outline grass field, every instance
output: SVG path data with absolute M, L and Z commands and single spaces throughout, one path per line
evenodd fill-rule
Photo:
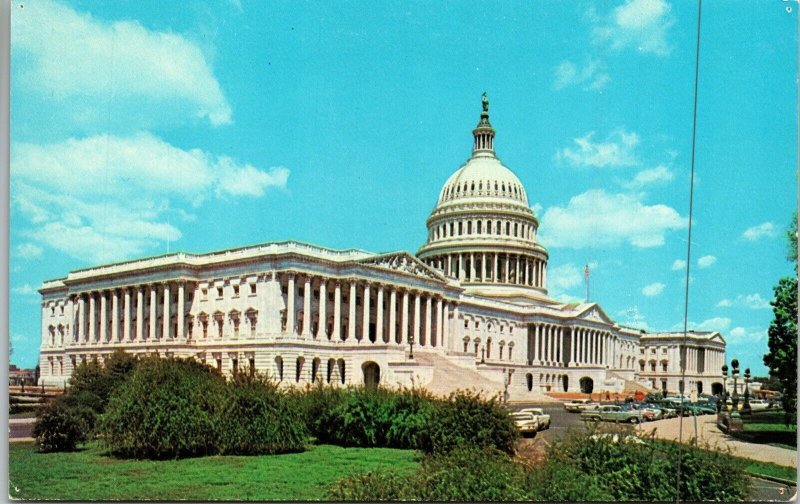
M 79 452 L 46 454 L 38 453 L 33 443 L 12 443 L 9 448 L 9 495 L 14 499 L 102 500 L 317 500 L 325 497 L 325 489 L 336 480 L 352 474 L 380 468 L 410 474 L 418 465 L 416 451 L 379 448 L 344 448 L 327 445 L 313 446 L 304 453 L 264 456 L 220 456 L 162 461 L 116 459 L 105 454 L 102 448 L 94 444 Z
M 782 466 L 776 464 L 749 460 L 745 460 L 746 464 L 747 464 L 745 470 L 752 475 L 761 476 L 767 476 L 776 477 L 796 484 L 797 476 L 797 472 L 795 468 Z

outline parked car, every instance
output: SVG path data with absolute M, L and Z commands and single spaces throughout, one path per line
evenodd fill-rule
M 652 403 L 647 403 L 641 405 L 640 409 L 645 417 L 648 421 L 659 420 L 664 418 L 664 413 L 660 406 Z
M 632 423 L 639 423 L 645 420 L 641 411 L 631 408 L 629 409 L 614 405 L 605 405 L 594 409 L 581 412 L 581 419 L 585 421 L 606 421 Z
M 520 413 L 528 413 L 532 414 L 535 418 L 537 422 L 537 431 L 545 430 L 550 428 L 550 415 L 545 413 L 541 408 L 525 408 L 521 410 L 520 409 Z
M 569 412 L 579 412 L 583 411 L 587 409 L 593 409 L 599 406 L 599 403 L 591 401 L 590 399 L 577 399 L 564 403 L 565 410 Z
M 510 414 L 510 416 L 514 422 L 517 428 L 523 436 L 530 435 L 535 436 L 538 429 L 538 420 L 531 412 L 514 412 Z
M 756 412 L 768 410 L 770 406 L 768 401 L 761 399 L 751 399 L 749 402 L 751 411 Z

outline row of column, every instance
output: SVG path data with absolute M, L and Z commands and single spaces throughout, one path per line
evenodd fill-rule
M 570 364 L 575 365 L 606 365 L 614 367 L 614 357 L 616 353 L 616 338 L 611 332 L 581 327 L 570 327 L 569 347 L 565 346 L 565 335 L 568 328 L 559 325 L 543 323 L 535 323 L 529 333 L 529 345 L 528 358 L 529 364 L 548 365 Z
M 175 325 L 173 326 L 171 312 L 173 283 L 164 283 L 77 294 L 73 304 L 77 304 L 77 321 L 75 335 L 75 342 L 84 343 L 119 341 L 154 341 L 159 337 L 158 308 L 161 304 L 161 327 L 160 336 L 170 338 L 183 338 L 185 325 L 185 282 L 178 282 L 173 286 L 177 291 L 177 308 L 175 312 Z M 145 296 L 149 296 L 149 314 L 145 315 Z M 133 312 L 135 305 L 135 317 Z
M 439 224 L 429 229 L 429 235 L 428 239 L 429 243 L 435 241 L 450 238 L 479 235 L 480 236 L 494 236 L 511 237 L 530 240 L 533 240 L 535 231 L 532 225 L 520 222 L 514 221 L 470 220 L 463 220 L 459 221 L 452 221 Z
M 490 252 L 470 252 L 449 254 L 428 259 L 425 261 L 433 267 L 443 271 L 445 275 L 457 278 L 463 282 L 498 283 L 519 285 L 542 288 L 546 288 L 546 263 L 540 259 L 522 254 L 510 254 Z
M 708 357 L 711 351 L 701 347 L 685 347 L 686 359 L 686 365 L 685 367 L 687 372 L 696 373 L 703 373 L 708 367 Z M 722 363 L 718 366 L 713 366 L 709 369 L 713 372 L 719 371 L 720 374 Z
M 355 280 L 343 281 L 286 274 L 287 292 L 284 330 L 297 335 L 317 338 L 326 337 L 331 340 L 369 341 L 375 343 L 418 344 L 422 346 L 444 346 L 446 337 L 450 331 L 450 313 L 455 304 L 432 293 L 397 289 L 393 286 Z M 302 320 L 295 320 L 298 312 L 297 301 L 298 280 L 302 283 L 303 295 Z M 328 286 L 331 282 L 333 293 L 333 316 L 328 316 Z M 312 307 L 315 282 L 319 287 L 318 303 Z M 316 310 L 316 330 L 311 326 L 315 308 Z M 373 292 L 375 296 L 375 310 L 373 315 L 371 303 Z M 361 296 L 361 308 L 359 313 L 357 299 Z M 347 291 L 347 302 L 343 300 L 343 290 Z M 358 321 L 362 325 L 358 331 Z

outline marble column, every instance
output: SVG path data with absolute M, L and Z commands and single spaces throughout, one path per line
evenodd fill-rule
M 291 273 L 287 277 L 287 307 L 286 328 L 286 332 L 292 335 L 296 334 L 295 327 L 295 299 L 296 295 L 295 278 L 295 274 Z
M 162 336 L 166 339 L 170 337 L 171 320 L 170 311 L 171 304 L 170 289 L 170 285 L 167 283 L 165 283 L 163 293 L 163 325 Z
M 119 333 L 119 294 L 117 288 L 112 291 L 111 316 L 111 341 L 116 342 L 118 341 Z
M 409 311 L 409 295 L 408 291 L 404 291 L 402 299 L 401 316 L 401 344 L 408 344 L 408 329 L 409 323 L 408 319 Z
M 137 316 L 135 336 L 135 340 L 139 342 L 143 341 L 144 337 L 144 295 L 143 288 L 140 286 L 136 287 L 137 299 Z
M 78 324 L 78 328 L 76 334 L 78 341 L 86 341 L 88 337 L 86 330 L 86 301 L 84 295 L 79 295 Z
M 419 344 L 420 340 L 421 318 L 421 294 L 416 291 L 414 299 L 414 319 L 413 334 L 415 343 Z
M 334 287 L 334 314 L 333 329 L 331 339 L 338 340 L 342 337 L 341 332 L 341 283 L 337 280 Z
M 349 302 L 348 325 L 348 338 L 353 342 L 356 338 L 356 282 L 354 279 L 350 281 L 349 296 L 348 300 Z
M 313 295 L 311 284 L 311 277 L 306 274 L 304 281 L 303 319 L 302 336 L 307 337 L 311 335 L 311 302 Z
M 384 285 L 377 285 L 376 316 L 376 342 L 385 343 L 384 338 Z
M 396 343 L 396 327 L 397 323 L 396 302 L 397 292 L 395 288 L 391 288 L 390 292 L 389 303 L 389 343 Z
M 176 310 L 177 326 L 175 337 L 182 340 L 185 339 L 185 323 L 184 319 L 185 315 L 185 282 L 178 282 L 178 297 Z M 261 314 L 262 318 L 265 315 Z
M 369 341 L 370 315 L 370 287 L 369 283 L 364 284 L 363 292 L 362 313 L 363 317 L 362 326 L 362 335 L 361 337 L 362 341 Z
M 123 317 L 123 341 L 130 341 L 131 325 L 131 303 L 130 288 L 125 287 L 124 292 Z
M 95 302 L 94 293 L 89 293 L 89 310 L 88 314 L 89 316 L 88 325 L 89 323 L 88 332 L 88 341 L 94 342 L 96 338 L 96 331 L 95 333 L 96 326 L 95 322 L 96 318 L 95 307 Z
M 432 320 L 432 299 L 429 293 L 426 297 L 425 312 L 424 345 L 431 345 L 432 337 L 431 338 Z
M 557 357 L 559 365 L 563 365 L 565 358 L 564 358 L 563 335 L 564 337 L 563 331 L 563 327 L 559 325 L 558 330 L 558 355 Z
M 319 298 L 318 327 L 317 333 L 315 337 L 325 336 L 329 338 L 330 336 L 326 334 L 327 332 L 327 282 L 325 278 L 321 278 L 320 281 L 319 293 L 320 292 Z
M 441 340 L 443 332 L 443 299 L 438 297 L 437 304 L 436 329 L 436 337 L 434 341 L 432 341 L 432 347 L 441 346 Z
M 150 302 L 149 341 L 152 343 L 156 341 L 157 329 L 157 285 L 150 285 Z
M 498 276 L 498 253 L 495 252 L 493 255 L 493 268 L 492 281 L 496 283 L 499 281 Z

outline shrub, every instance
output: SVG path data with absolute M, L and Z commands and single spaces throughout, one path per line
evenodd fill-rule
M 340 444 L 337 438 L 338 424 L 335 413 L 337 407 L 344 399 L 349 390 L 318 383 L 303 390 L 293 389 L 289 391 L 289 397 L 297 410 L 301 411 L 308 431 L 319 443 L 334 444 Z
M 477 393 L 458 391 L 439 404 L 431 420 L 429 427 L 430 445 L 426 447 L 429 451 L 436 453 L 449 451 L 460 445 L 467 445 L 480 448 L 491 447 L 510 454 L 514 453 L 514 445 L 520 435 L 507 411 L 499 405 L 494 398 L 486 399 Z
M 295 395 L 295 399 L 304 413 L 310 433 L 316 437 L 318 442 L 345 446 L 406 448 L 419 449 L 429 445 L 426 427 L 435 412 L 436 401 L 428 392 L 414 389 L 393 390 L 382 388 L 371 390 L 363 388 L 350 388 L 344 389 L 321 385 L 317 385 Z
M 417 470 L 409 477 L 386 472 L 378 472 L 350 477 L 333 484 L 327 495 L 333 500 L 358 501 L 412 500 L 433 501 L 513 501 L 526 500 L 525 483 L 526 469 L 502 452 L 491 448 L 478 449 L 473 447 L 459 446 L 448 453 L 426 456 Z
M 627 501 L 632 500 L 665 501 L 676 500 L 676 473 L 681 459 L 681 472 L 680 501 L 728 500 L 741 500 L 747 495 L 748 481 L 744 474 L 742 464 L 727 453 L 710 451 L 687 445 L 681 446 L 674 442 L 660 441 L 620 431 L 590 436 L 572 437 L 552 445 L 540 475 L 533 476 L 531 485 L 541 498 L 557 500 L 560 489 L 535 484 L 542 481 L 568 482 L 573 487 L 565 490 L 578 493 L 585 491 L 587 495 L 571 495 L 579 500 L 605 499 L 598 490 L 606 492 L 615 500 Z
M 191 359 L 180 359 L 151 357 L 141 360 L 129 378 L 113 390 L 101 426 L 101 431 L 110 450 L 117 455 L 141 458 L 172 458 L 215 453 L 218 441 L 216 424 L 218 409 L 221 403 L 225 385 L 224 378 L 216 371 Z
M 279 391 L 276 385 L 264 377 L 239 374 L 225 387 L 222 402 L 217 410 L 215 424 L 218 430 L 219 453 L 227 454 L 250 455 L 302 451 L 308 435 L 302 412 L 297 409 L 284 392 Z
M 38 409 L 33 431 L 33 436 L 42 452 L 73 451 L 78 444 L 86 440 L 86 434 L 89 429 L 84 415 L 77 409 L 69 406 L 61 399 L 57 399 Z

